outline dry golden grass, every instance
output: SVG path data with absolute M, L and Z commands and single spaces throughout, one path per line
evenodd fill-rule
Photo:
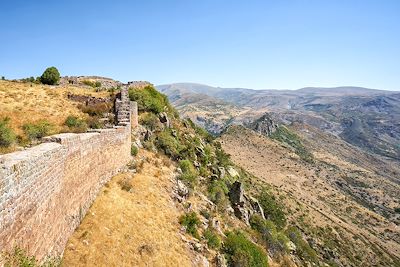
M 152 161 L 144 162 L 143 169 L 137 174 L 121 174 L 113 178 L 102 190 L 79 227 L 70 239 L 66 247 L 62 265 L 67 266 L 193 266 L 190 251 L 179 235 L 180 226 L 177 220 L 181 214 L 175 206 L 170 196 L 173 184 L 173 167 L 160 166 L 160 168 L 155 167 Z M 131 177 L 132 193 L 122 190 L 119 182 L 126 179 Z M 145 155 L 149 158 L 154 158 L 154 154 L 141 150 L 138 157 Z
M 11 119 L 10 125 L 17 134 L 22 135 L 22 127 L 25 123 L 34 122 L 45 119 L 55 126 L 54 132 L 59 132 L 65 120 L 69 115 L 85 116 L 77 107 L 77 103 L 69 100 L 66 94 L 70 93 L 102 97 L 107 96 L 107 92 L 96 92 L 92 89 L 69 86 L 56 86 L 40 85 L 29 83 L 23 83 L 7 81 L 0 81 L 0 118 L 7 117 Z

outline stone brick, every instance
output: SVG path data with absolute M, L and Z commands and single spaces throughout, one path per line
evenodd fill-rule
M 69 133 L 59 134 L 44 138 L 45 142 L 34 147 L 21 151 L 0 155 L 0 251 L 12 249 L 14 245 L 20 246 L 39 259 L 49 256 L 58 256 L 62 255 L 66 242 L 80 222 L 101 188 L 108 180 L 125 166 L 130 161 L 131 135 L 131 114 L 128 109 L 138 106 L 129 102 L 127 88 L 122 88 L 119 108 L 123 111 L 116 110 L 118 122 L 128 122 L 110 129 L 103 129 L 81 134 Z M 137 121 L 137 109 L 132 118 Z

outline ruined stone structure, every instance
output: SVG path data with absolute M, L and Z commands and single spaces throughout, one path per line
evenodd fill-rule
M 45 142 L 29 149 L 0 156 L 0 251 L 10 249 L 16 245 L 25 249 L 31 254 L 42 260 L 45 256 L 61 255 L 69 237 L 77 227 L 101 188 L 108 180 L 125 166 L 130 159 L 131 136 L 130 107 L 136 108 L 136 103 L 129 102 L 127 88 L 122 88 L 121 98 L 116 102 L 118 125 L 111 129 L 102 129 L 80 134 L 70 133 L 59 134 L 45 138 Z M 138 114 L 136 109 L 132 114 Z M 135 124 L 138 118 L 134 118 Z

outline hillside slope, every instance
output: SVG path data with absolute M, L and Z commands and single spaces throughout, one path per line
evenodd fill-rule
M 135 173 L 128 172 L 114 177 L 103 189 L 93 204 L 84 220 L 69 241 L 63 259 L 62 266 L 195 266 L 193 254 L 179 234 L 180 226 L 178 220 L 183 211 L 176 207 L 170 195 L 173 190 L 174 182 L 174 171 L 172 165 L 166 166 L 162 157 L 158 158 L 155 154 L 142 150 L 137 157 L 137 164 L 143 160 L 143 166 Z
M 300 228 L 308 237 L 312 247 L 329 259 L 336 259 L 336 264 L 340 263 L 347 266 L 398 266 L 400 254 L 399 216 L 394 210 L 400 203 L 399 197 L 400 187 L 396 181 L 392 182 L 373 171 L 375 164 L 373 160 L 365 161 L 363 166 L 351 161 L 354 148 L 348 147 L 338 153 L 335 146 L 340 147 L 346 145 L 343 141 L 319 132 L 319 137 L 313 136 L 312 129 L 308 127 L 304 134 L 310 137 L 309 143 L 305 142 L 306 148 L 313 152 L 315 159 L 313 163 L 304 162 L 286 143 L 281 143 L 242 127 L 232 127 L 220 137 L 221 145 L 231 156 L 233 161 L 259 178 L 266 183 L 275 186 L 284 202 L 289 214 L 289 220 Z M 398 168 L 394 166 L 388 171 L 398 173 Z M 340 154 L 346 151 L 346 155 Z

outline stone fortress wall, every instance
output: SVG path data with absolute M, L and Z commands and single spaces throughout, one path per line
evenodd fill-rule
M 128 88 L 124 86 L 121 91 L 120 98 L 116 100 L 116 114 L 118 125 L 113 128 L 96 130 L 81 134 L 69 133 L 59 134 L 47 137 L 43 143 L 23 151 L 0 155 L 0 251 L 12 249 L 15 245 L 26 249 L 28 253 L 42 259 L 47 256 L 59 256 L 63 253 L 67 240 L 79 224 L 101 188 L 110 178 L 122 169 L 131 159 L 130 151 L 131 145 L 131 123 L 137 125 L 137 104 L 129 101 Z

